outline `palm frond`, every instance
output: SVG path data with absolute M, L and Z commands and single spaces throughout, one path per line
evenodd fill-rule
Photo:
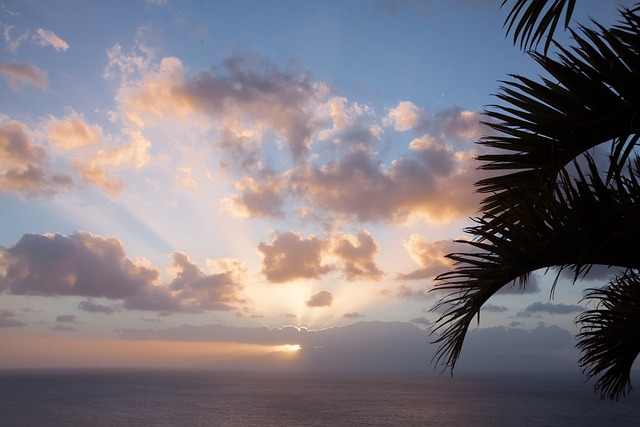
M 558 61 L 537 53 L 531 54 L 550 76 L 538 82 L 521 76 L 512 75 L 513 80 L 503 82 L 497 97 L 505 104 L 490 106 L 486 112 L 488 119 L 485 124 L 497 131 L 495 135 L 483 138 L 478 143 L 493 150 L 477 158 L 482 162 L 480 169 L 506 172 L 480 181 L 476 185 L 479 192 L 489 194 L 482 203 L 482 209 L 497 215 L 505 209 L 500 200 L 510 201 L 509 192 L 515 189 L 527 192 L 535 199 L 539 194 L 529 191 L 537 187 L 543 192 L 554 189 L 557 175 L 566 165 L 581 154 L 601 144 L 612 142 L 610 177 L 621 171 L 638 142 L 640 126 L 640 54 L 640 17 L 636 9 L 623 11 L 623 21 L 611 29 L 599 27 L 595 31 L 581 26 L 580 33 L 572 32 L 577 45 L 571 49 L 560 48 Z
M 585 312 L 577 318 L 577 322 L 582 324 L 577 346 L 584 354 L 579 362 L 588 377 L 599 376 L 594 387 L 599 391 L 602 398 L 607 397 L 618 400 L 632 390 L 630 379 L 632 366 L 640 351 L 640 273 L 635 269 L 615 278 L 603 289 L 589 289 L 584 299 L 597 301 L 596 308 Z
M 513 30 L 513 41 L 514 45 L 519 42 L 521 49 L 530 49 L 536 47 L 546 34 L 546 38 L 543 53 L 547 52 L 558 24 L 563 13 L 565 14 L 564 25 L 565 30 L 568 26 L 575 6 L 575 0 L 554 0 L 545 11 L 545 8 L 550 2 L 546 0 L 515 0 L 513 5 L 503 25 L 507 26 L 507 35 Z M 510 0 L 504 0 L 500 7 L 502 8 Z
M 449 258 L 455 262 L 453 269 L 437 277 L 435 289 L 449 292 L 434 309 L 447 308 L 435 324 L 434 333 L 439 334 L 435 341 L 439 346 L 433 361 L 453 369 L 462 349 L 466 333 L 471 323 L 479 314 L 481 307 L 502 288 L 514 282 L 526 287 L 529 275 L 533 271 L 553 267 L 568 268 L 574 271 L 576 280 L 593 265 L 615 265 L 632 268 L 637 264 L 637 256 L 626 249 L 640 237 L 640 187 L 638 176 L 640 161 L 635 158 L 628 177 L 619 176 L 609 186 L 605 182 L 592 158 L 584 156 L 588 168 L 585 173 L 577 161 L 574 166 L 575 170 L 573 177 L 566 169 L 560 173 L 560 190 L 555 197 L 539 199 L 531 204 L 531 197 L 519 191 L 509 192 L 509 201 L 501 201 L 508 209 L 508 214 L 495 215 L 487 213 L 473 221 L 477 224 L 464 230 L 475 238 L 470 241 L 459 241 L 471 248 L 468 252 L 449 254 Z

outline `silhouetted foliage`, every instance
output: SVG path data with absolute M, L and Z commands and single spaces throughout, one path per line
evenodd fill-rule
M 578 31 L 570 30 L 576 46 L 569 48 L 556 44 L 558 59 L 534 51 L 529 54 L 548 74 L 539 81 L 516 75 L 503 82 L 497 97 L 505 104 L 488 106 L 486 124 L 498 133 L 479 140 L 480 144 L 493 150 L 478 157 L 481 169 L 496 171 L 496 175 L 476 183 L 477 191 L 486 195 L 474 225 L 464 230 L 474 239 L 458 241 L 471 248 L 468 252 L 448 254 L 455 263 L 452 270 L 437 277 L 436 289 L 449 291 L 436 307 L 446 309 L 435 325 L 439 347 L 434 360 L 453 369 L 460 354 L 467 330 L 485 302 L 502 288 L 515 282 L 525 288 L 532 271 L 551 268 L 572 270 L 575 283 L 594 265 L 617 266 L 627 270 L 613 278 L 601 289 L 589 289 L 584 298 L 598 303 L 596 310 L 588 310 L 576 319 L 582 325 L 578 346 L 583 355 L 579 362 L 587 376 L 598 376 L 595 386 L 602 396 L 618 399 L 630 390 L 630 369 L 640 350 L 640 259 L 632 248 L 640 239 L 640 162 L 634 150 L 640 137 L 640 7 L 621 10 L 621 21 L 608 29 L 594 22 L 595 30 L 581 25 Z M 514 29 L 514 44 L 519 36 L 522 47 L 536 45 L 545 32 L 551 36 L 566 5 L 566 27 L 575 2 L 558 0 L 542 15 L 546 1 L 534 1 L 515 0 L 515 6 L 507 18 L 508 30 Z M 600 170 L 588 151 L 604 144 L 611 145 L 607 171 Z
M 514 4 L 505 22 L 505 26 L 507 26 L 507 34 L 513 30 L 513 41 L 515 45 L 519 41 L 521 50 L 535 48 L 546 34 L 546 38 L 543 53 L 547 52 L 559 21 L 566 6 L 564 25 L 564 29 L 568 28 L 575 4 L 575 0 L 554 0 L 550 5 L 548 0 L 515 0 Z M 504 0 L 501 5 L 501 8 L 510 1 Z M 549 7 L 545 12 L 545 6 Z

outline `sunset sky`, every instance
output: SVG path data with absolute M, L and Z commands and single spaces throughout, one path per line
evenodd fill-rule
M 479 204 L 472 184 L 480 178 L 475 141 L 488 131 L 479 124 L 483 107 L 498 101 L 492 96 L 509 73 L 538 76 L 539 68 L 505 37 L 500 0 L 402 1 L 43 1 L 0 1 L 0 218 L 0 366 L 185 365 L 269 354 L 269 363 L 288 363 L 286 354 L 308 351 L 307 363 L 347 363 L 346 348 L 375 335 L 378 354 L 402 353 L 397 363 L 429 365 L 428 327 L 439 315 L 429 311 L 441 295 L 429 293 L 435 276 L 451 267 L 444 255 L 456 249 L 451 240 L 460 237 Z M 571 346 L 583 288 L 601 283 L 560 281 L 553 300 L 549 296 L 555 272 L 538 272 L 524 295 L 515 289 L 493 298 L 483 311 L 477 334 L 493 338 L 470 343 L 470 349 L 505 342 L 505 353 L 516 351 L 519 342 L 563 342 L 551 350 L 561 353 Z M 630 5 L 633 1 L 581 0 L 573 20 L 586 23 L 589 15 L 608 25 L 615 20 L 618 4 Z M 322 349 L 324 356 L 309 356 L 313 348 Z

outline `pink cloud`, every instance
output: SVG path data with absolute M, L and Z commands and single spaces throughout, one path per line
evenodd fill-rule
M 0 192 L 5 192 L 17 194 L 21 196 L 32 196 L 47 195 L 66 190 L 72 185 L 72 179 L 67 175 L 51 173 L 50 168 L 50 158 L 45 148 L 32 142 L 23 125 L 17 122 L 5 123 L 0 122 Z
M 47 72 L 39 68 L 32 64 L 8 64 L 0 61 L 0 74 L 4 74 L 7 81 L 7 83 L 12 90 L 17 91 L 24 85 L 28 84 L 39 88 L 43 90 L 47 90 L 48 82 L 48 77 Z
M 39 28 L 36 31 L 36 36 L 34 36 L 36 42 L 42 46 L 49 46 L 53 47 L 56 51 L 66 51 L 69 47 L 66 41 L 62 39 L 52 31 Z
M 35 86 L 43 90 L 47 90 L 48 86 L 48 73 L 32 64 L 26 63 L 11 63 L 11 64 L 0 62 L 0 74 L 4 74 L 10 88 L 15 91 L 18 91 L 22 86 L 27 84 Z

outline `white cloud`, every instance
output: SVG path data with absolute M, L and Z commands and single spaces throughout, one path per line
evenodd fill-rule
M 392 124 L 395 130 L 400 131 L 405 131 L 413 129 L 420 123 L 421 113 L 419 108 L 411 102 L 407 101 L 401 101 L 396 107 L 389 110 L 388 115 L 386 119 L 387 123 Z

